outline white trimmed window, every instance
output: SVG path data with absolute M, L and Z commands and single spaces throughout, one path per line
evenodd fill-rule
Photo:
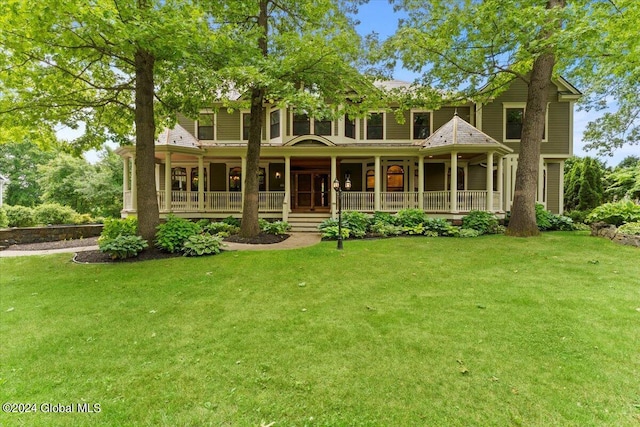
M 384 139 L 384 126 L 385 112 L 375 112 L 370 114 L 366 121 L 366 127 L 365 131 L 367 140 L 380 140 Z
M 197 123 L 197 134 L 199 140 L 214 140 L 214 113 L 206 113 L 204 114 L 200 114 Z
M 503 141 L 512 142 L 519 142 L 521 139 L 524 119 L 526 108 L 526 103 L 522 102 L 503 102 Z M 548 103 L 545 115 L 545 123 L 543 132 L 542 141 L 547 141 L 548 117 Z
M 414 140 L 423 140 L 430 136 L 432 132 L 432 116 L 431 112 L 427 111 L 412 111 L 411 124 L 411 135 Z

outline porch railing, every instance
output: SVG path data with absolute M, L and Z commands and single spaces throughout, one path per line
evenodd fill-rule
M 424 193 L 423 194 L 423 204 L 425 212 L 442 212 L 450 210 L 450 191 L 429 191 Z
M 487 191 L 468 191 L 457 191 L 457 205 L 458 211 L 462 211 L 464 212 L 474 210 L 485 210 L 487 203 Z
M 342 193 L 342 202 L 343 204 L 342 209 L 345 211 L 350 211 L 373 212 L 375 209 L 374 200 L 374 196 L 375 196 L 373 192 L 356 192 L 346 191 Z
M 285 192 L 259 192 L 259 212 L 282 212 L 283 207 Z
M 204 192 L 203 208 L 205 212 L 240 212 L 242 209 L 242 192 Z M 171 191 L 171 212 L 197 212 L 199 209 L 199 193 L 196 191 Z M 284 199 L 284 192 L 259 192 L 259 212 L 278 212 L 282 211 Z M 161 211 L 165 211 L 166 195 L 165 191 L 157 191 L 158 203 Z
M 418 202 L 419 192 L 381 192 L 380 195 L 381 211 L 394 212 L 405 209 L 413 209 L 418 208 Z
M 123 206 L 124 210 L 130 210 L 133 208 L 132 197 L 132 192 L 130 191 L 124 191 L 123 194 Z

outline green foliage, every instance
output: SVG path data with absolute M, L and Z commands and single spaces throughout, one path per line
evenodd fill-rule
M 239 228 L 241 224 L 241 222 L 239 219 L 232 216 L 228 216 L 221 221 L 224 223 Z
M 444 219 L 438 218 L 427 218 L 424 224 L 424 228 L 425 232 L 429 231 L 436 232 L 440 236 L 445 236 L 449 235 L 449 232 L 454 232 L 451 229 L 452 225 Z
M 339 234 L 339 227 L 336 225 L 330 225 L 332 226 L 327 226 L 322 229 L 321 235 L 323 239 L 327 239 L 334 240 L 338 238 Z M 350 231 L 348 228 L 342 227 L 341 232 L 343 239 L 348 239 L 350 235 Z
M 191 236 L 201 233 L 201 229 L 197 224 L 186 219 L 180 218 L 173 215 L 169 215 L 165 223 L 161 224 L 157 227 L 156 239 L 155 243 L 157 247 L 167 252 L 174 253 L 180 251 L 185 241 Z
M 371 218 L 371 223 L 378 223 L 380 222 L 391 225 L 398 225 L 397 222 L 397 218 L 391 214 L 387 212 L 383 212 L 377 211 L 373 213 L 373 218 Z
M 350 235 L 354 237 L 359 238 L 364 237 L 369 228 L 370 224 L 370 219 L 368 215 L 364 213 L 356 211 L 347 211 L 342 213 L 343 228 L 344 226 L 350 230 Z
M 51 224 L 55 225 L 60 224 L 74 224 L 78 213 L 70 207 L 61 205 L 57 203 L 45 203 L 34 208 L 34 215 L 36 223 L 41 224 Z
M 640 199 L 640 163 L 634 163 L 634 159 L 631 155 L 629 160 L 621 162 L 613 171 L 605 175 L 605 181 L 606 185 L 605 192 L 606 200 L 611 201 L 616 201 L 624 198 L 635 199 Z
M 595 208 L 588 216 L 586 220 L 589 223 L 599 222 L 600 221 L 619 226 L 625 223 L 640 221 L 640 205 L 628 200 L 623 200 L 617 202 L 607 203 Z
M 76 224 L 88 224 L 96 222 L 96 220 L 89 214 L 77 214 L 77 212 L 73 219 L 73 223 Z
M 261 231 L 268 234 L 281 235 L 285 234 L 292 228 L 288 222 L 278 221 L 271 222 L 260 219 L 260 225 Z
M 103 229 L 97 242 L 106 242 L 114 239 L 120 235 L 131 236 L 135 236 L 137 233 L 137 229 L 138 221 L 136 217 L 129 217 L 122 219 L 115 219 L 109 218 L 105 219 Z
M 425 228 L 423 223 L 422 223 L 412 226 L 406 226 L 402 227 L 403 232 L 410 235 L 421 235 L 425 232 Z
M 587 216 L 590 214 L 591 210 L 579 211 L 581 210 L 574 210 L 572 211 L 564 213 L 570 218 L 571 218 L 574 223 L 585 223 Z
M 233 234 L 237 234 L 239 231 L 239 227 L 234 225 L 229 224 L 224 222 L 210 222 L 202 227 L 203 231 L 214 235 L 224 233 L 228 236 Z M 198 224 L 200 225 L 200 221 Z
M 589 157 L 579 158 L 574 157 L 567 161 L 565 165 L 564 201 L 566 210 L 587 210 L 592 209 L 597 206 L 602 202 L 604 194 L 603 183 L 603 177 L 605 170 L 602 163 Z
M 38 168 L 39 177 L 38 181 L 43 191 L 42 199 L 46 202 L 59 204 L 71 207 L 78 212 L 82 213 L 86 213 L 90 212 L 90 205 L 83 195 L 78 190 L 80 185 L 88 178 L 86 172 L 91 167 L 84 158 L 79 158 L 63 153 L 58 153 L 58 155 L 46 164 Z
M 0 207 L 0 228 L 4 228 L 8 227 L 9 223 L 8 217 L 4 208 Z
M 640 222 L 631 222 L 624 224 L 618 228 L 617 232 L 626 235 L 640 235 Z
M 9 227 L 32 227 L 36 225 L 35 215 L 33 209 L 29 207 L 19 205 L 11 206 L 6 204 L 5 209 L 8 220 Z
M 211 222 L 209 219 L 204 218 L 199 220 L 196 223 L 200 228 L 204 230 Z
M 106 146 L 100 154 L 100 160 L 94 165 L 86 164 L 81 181 L 76 183 L 76 192 L 86 204 L 88 210 L 93 216 L 114 217 L 119 217 L 122 207 L 123 164 L 122 159 L 109 148 Z
M 403 228 L 400 226 L 398 226 L 383 220 L 381 221 L 376 221 L 370 226 L 370 230 L 372 234 L 380 237 L 395 236 L 402 234 Z
M 189 236 L 183 245 L 182 250 L 184 256 L 200 256 L 220 253 L 222 244 L 222 237 L 205 233 Z
M 4 202 L 9 205 L 33 206 L 41 202 L 42 190 L 38 182 L 38 167 L 45 164 L 55 156 L 54 150 L 46 150 L 40 147 L 34 140 L 37 137 L 25 137 L 17 141 L 7 140 L 0 143 L 0 171 L 9 179 L 9 183 L 4 187 Z
M 122 234 L 112 239 L 106 240 L 99 244 L 100 251 L 107 253 L 114 259 L 125 259 L 134 257 L 148 247 L 148 242 L 139 236 L 129 235 L 122 235 Z
M 475 229 L 467 228 L 464 228 L 460 229 L 457 237 L 464 238 L 472 238 L 480 236 L 482 233 L 479 231 Z
M 538 228 L 542 231 L 549 230 L 551 227 L 551 220 L 552 214 L 545 209 L 544 205 L 536 203 L 535 207 L 536 217 L 536 221 Z
M 550 226 L 549 230 L 558 231 L 571 231 L 576 230 L 575 224 L 571 218 L 566 216 L 560 215 L 551 214 L 549 218 Z
M 398 225 L 405 227 L 414 227 L 420 224 L 424 224 L 427 220 L 425 212 L 419 209 L 405 209 L 400 211 L 396 214 L 396 218 Z
M 462 229 L 472 229 L 478 231 L 480 235 L 485 234 L 497 234 L 499 229 L 499 223 L 497 218 L 493 213 L 482 211 L 474 210 L 462 218 Z
M 336 226 L 338 225 L 338 220 L 333 218 L 329 218 L 319 223 L 318 228 L 321 232 L 325 230 L 326 228 Z

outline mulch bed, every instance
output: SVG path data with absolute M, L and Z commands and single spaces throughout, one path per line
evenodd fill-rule
M 233 235 L 228 237 L 224 239 L 225 242 L 229 242 L 247 244 L 272 244 L 281 242 L 287 239 L 289 236 L 288 234 L 282 235 L 277 235 L 261 233 L 259 235 L 253 238 L 243 238 L 238 235 Z
M 114 260 L 109 255 L 98 250 L 85 251 L 79 252 L 74 256 L 74 261 L 80 263 L 120 263 L 144 261 L 149 260 L 173 258 L 183 256 L 179 253 L 171 253 L 163 252 L 154 248 L 152 249 L 148 249 L 140 253 L 137 257 L 120 260 Z

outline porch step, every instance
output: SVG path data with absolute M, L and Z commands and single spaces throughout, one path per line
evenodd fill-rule
M 318 225 L 330 217 L 330 213 L 290 213 L 288 217 L 288 222 L 291 226 L 293 232 L 318 232 Z

